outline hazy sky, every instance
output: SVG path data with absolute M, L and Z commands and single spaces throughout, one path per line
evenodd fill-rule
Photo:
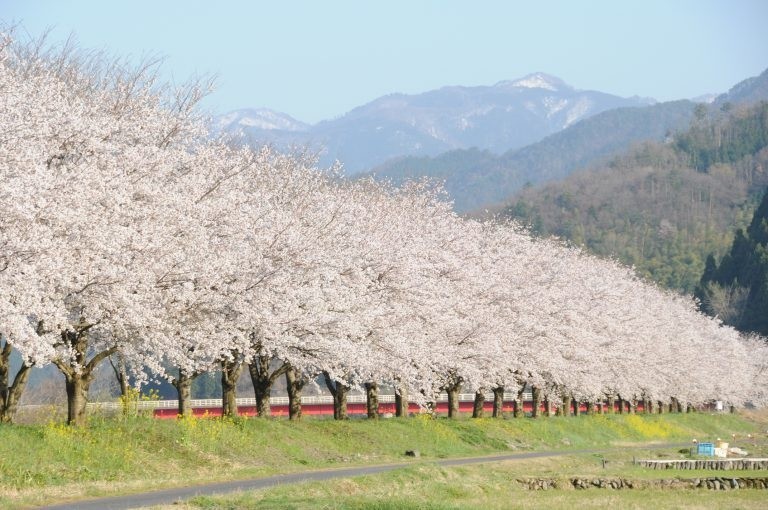
M 354 107 L 391 92 L 417 93 L 446 85 L 486 85 L 540 71 L 556 75 L 577 88 L 598 90 L 624 96 L 639 95 L 669 100 L 723 92 L 742 79 L 759 74 L 768 66 L 768 0 L 669 0 L 473 1 L 260 1 L 130 0 L 0 0 L 0 21 L 20 24 L 31 36 L 53 27 L 52 40 L 59 41 L 74 33 L 81 47 L 106 50 L 120 56 L 164 55 L 167 78 L 182 82 L 195 72 L 218 74 L 217 89 L 204 103 L 213 114 L 246 107 L 269 107 L 310 123 L 340 115 Z

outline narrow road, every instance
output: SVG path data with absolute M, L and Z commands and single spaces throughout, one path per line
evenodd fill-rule
M 168 489 L 130 495 L 77 501 L 41 507 L 46 510 L 126 510 L 156 505 L 169 504 L 189 499 L 196 496 L 222 494 L 240 491 L 265 489 L 279 485 L 305 482 L 322 481 L 338 478 L 372 475 L 416 465 L 420 461 L 413 462 L 312 471 L 260 478 Z M 457 466 L 473 464 L 581 454 L 588 454 L 615 451 L 616 447 L 610 448 L 531 452 L 464 458 L 429 460 L 430 464 L 441 466 Z M 629 450 L 633 449 L 654 447 L 686 447 L 691 443 L 669 443 L 665 444 L 650 444 L 624 448 Z

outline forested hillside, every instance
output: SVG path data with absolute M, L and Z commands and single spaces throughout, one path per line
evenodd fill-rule
M 717 263 L 713 255 L 707 258 L 704 272 L 696 292 L 703 310 L 742 331 L 756 332 L 762 335 L 768 335 L 768 188 L 746 231 L 737 229 L 730 251 Z
M 636 266 L 638 272 L 668 287 L 692 293 L 701 276 L 707 256 L 713 252 L 718 260 L 729 250 L 735 228 L 747 226 L 768 179 L 768 103 L 763 102 L 751 107 L 737 106 L 725 102 L 718 111 L 708 114 L 705 108 L 698 108 L 689 130 L 670 138 L 664 143 L 645 143 L 602 166 L 541 187 L 527 188 L 514 197 L 502 213 L 530 224 L 536 232 L 563 237 L 600 255 L 618 257 L 622 262 Z

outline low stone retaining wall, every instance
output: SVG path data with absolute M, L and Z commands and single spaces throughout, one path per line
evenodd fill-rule
M 524 479 L 517 479 L 516 481 L 525 488 L 532 490 L 544 490 L 555 489 L 559 488 L 561 482 L 556 479 L 534 478 L 526 478 Z
M 577 489 L 597 488 L 620 489 L 631 489 L 635 488 L 636 484 L 635 482 L 631 480 L 618 478 L 619 479 L 593 478 L 571 478 L 571 485 Z
M 589 489 L 612 489 L 616 490 L 633 489 L 697 489 L 720 490 L 755 489 L 768 490 L 768 478 L 726 477 L 715 477 L 684 479 L 632 480 L 623 478 L 590 478 L 574 477 L 566 481 L 550 478 L 531 478 L 517 479 L 518 484 L 529 490 L 546 490 L 562 488 L 569 484 L 573 488 L 580 490 Z
M 768 469 L 768 459 L 764 458 L 744 458 L 740 459 L 707 459 L 685 460 L 639 460 L 636 464 L 656 470 L 670 469 L 691 470 L 701 469 L 714 470 L 763 470 Z
M 692 481 L 694 488 L 704 488 L 713 490 L 751 489 L 768 489 L 768 479 L 764 478 L 731 478 L 715 477 L 713 478 L 705 478 Z

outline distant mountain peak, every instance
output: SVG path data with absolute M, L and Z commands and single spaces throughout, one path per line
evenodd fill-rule
M 542 72 L 537 72 L 525 76 L 516 80 L 510 80 L 499 82 L 494 86 L 502 88 L 514 88 L 543 89 L 553 91 L 559 91 L 572 89 L 572 87 L 559 78 Z
M 235 111 L 218 119 L 219 131 L 241 136 L 245 142 L 257 145 L 269 143 L 281 148 L 307 146 L 316 148 L 320 154 L 320 165 L 328 165 L 339 159 L 349 175 L 383 164 L 387 160 L 404 156 L 435 156 L 446 151 L 475 147 L 497 153 L 502 153 L 528 145 L 600 112 L 620 107 L 642 106 L 647 102 L 594 91 L 582 91 L 572 87 L 559 78 L 542 72 L 538 72 L 516 79 L 498 83 L 494 86 L 451 86 L 415 94 L 388 94 L 353 109 L 342 116 L 309 126 L 292 124 L 289 116 L 264 109 Z
M 236 110 L 223 115 L 217 118 L 215 122 L 215 127 L 219 130 L 225 130 L 229 131 L 240 128 L 254 128 L 264 130 L 276 130 L 297 132 L 307 130 L 309 126 L 284 113 L 275 111 L 267 108 L 251 108 Z

